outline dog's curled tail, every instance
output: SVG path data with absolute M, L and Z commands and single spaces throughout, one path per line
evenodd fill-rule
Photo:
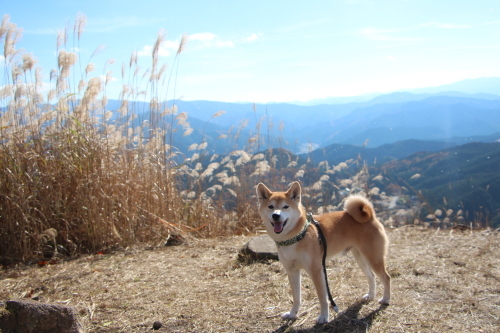
M 361 223 L 365 223 L 370 221 L 375 218 L 375 212 L 372 203 L 366 198 L 360 195 L 353 195 L 348 197 L 344 204 L 344 210 L 354 218 L 357 222 Z

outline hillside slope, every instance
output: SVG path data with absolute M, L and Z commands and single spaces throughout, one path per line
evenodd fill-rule
M 455 212 L 461 209 L 468 220 L 473 219 L 475 214 L 483 214 L 493 219 L 493 225 L 500 225 L 500 142 L 494 143 L 472 143 L 445 149 L 437 152 L 419 152 L 400 160 L 386 163 L 381 167 L 381 171 L 391 180 L 402 185 L 410 186 L 416 191 L 420 191 L 422 195 L 427 201 L 429 206 L 421 212 L 423 216 L 439 208 L 446 210 L 451 209 Z

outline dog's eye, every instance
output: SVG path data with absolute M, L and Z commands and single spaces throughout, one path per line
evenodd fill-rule
M 286 205 L 282 208 L 284 209 L 288 209 L 289 207 L 290 206 Z
M 273 205 L 269 205 L 268 207 L 269 209 L 273 209 L 275 207 Z

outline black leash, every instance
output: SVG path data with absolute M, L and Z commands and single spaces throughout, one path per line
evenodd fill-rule
M 322 263 L 325 280 L 329 300 L 334 311 L 338 313 L 338 308 L 331 294 L 328 282 L 328 280 L 325 262 L 326 261 L 327 249 L 327 245 L 326 240 L 318 221 L 314 220 L 314 219 L 311 213 L 307 213 L 307 217 L 314 225 L 317 228 L 319 237 L 320 244 L 323 244 L 323 250 L 324 250 L 322 259 Z

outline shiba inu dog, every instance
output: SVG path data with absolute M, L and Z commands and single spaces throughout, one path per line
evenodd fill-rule
M 286 192 L 272 192 L 261 182 L 257 187 L 257 194 L 259 201 L 259 212 L 268 233 L 272 239 L 276 242 L 279 258 L 287 272 L 292 291 L 293 305 L 290 311 L 283 314 L 282 319 L 295 319 L 301 304 L 301 277 L 300 272 L 303 268 L 312 279 L 320 302 L 320 313 L 316 323 L 325 323 L 329 321 L 329 310 L 327 298 L 327 283 L 322 264 L 323 247 L 319 245 L 317 228 L 311 224 L 301 203 L 301 185 L 295 181 Z M 314 216 L 314 220 L 318 221 L 326 240 L 327 248 L 327 259 L 342 252 L 351 251 L 356 261 L 368 279 L 368 292 L 362 299 L 368 301 L 375 299 L 376 283 L 374 273 L 379 277 L 384 287 L 384 293 L 379 303 L 388 305 L 390 301 L 390 277 L 387 272 L 385 258 L 388 247 L 388 240 L 383 226 L 377 219 L 372 205 L 365 197 L 353 195 L 345 201 L 344 211 L 335 212 Z

